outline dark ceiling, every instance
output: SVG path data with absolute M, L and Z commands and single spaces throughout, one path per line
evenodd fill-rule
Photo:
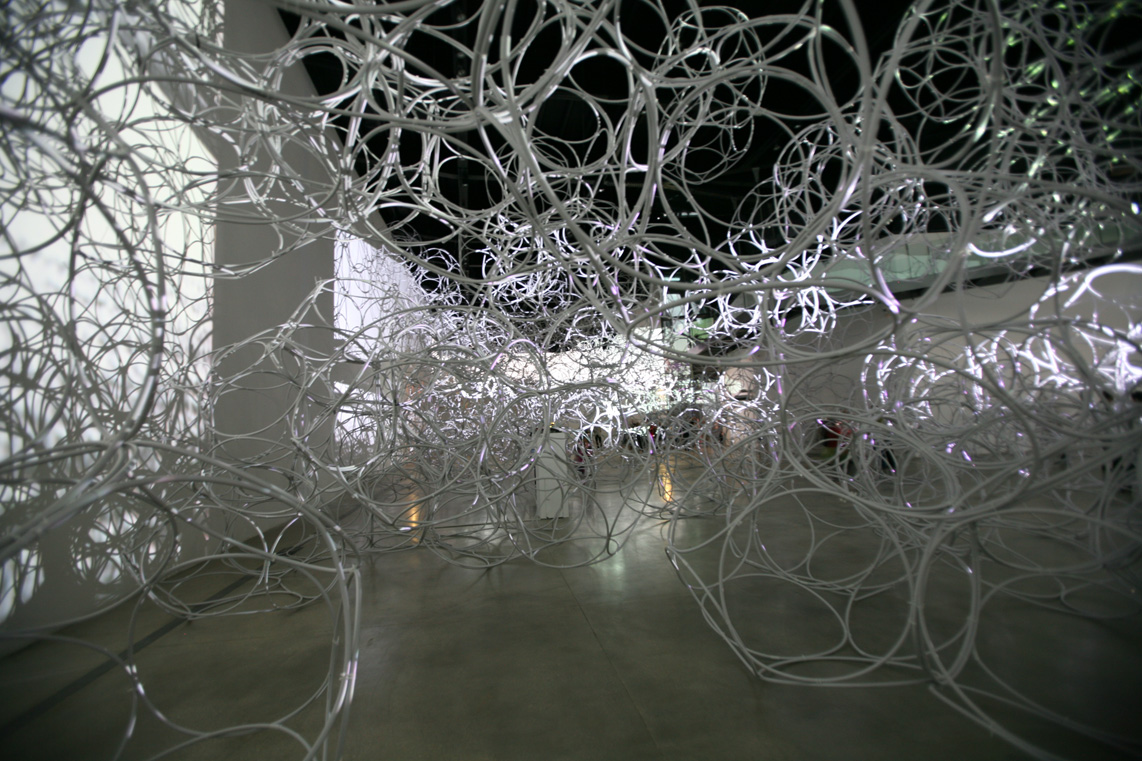
M 771 177 L 780 154 L 789 148 L 791 132 L 813 123 L 812 102 L 791 78 L 770 78 L 765 85 L 764 105 L 782 113 L 780 119 L 757 115 L 741 130 L 747 134 L 728 169 L 707 176 L 700 156 L 687 165 L 688 176 L 665 177 L 650 210 L 651 221 L 646 230 L 655 240 L 644 262 L 686 284 L 699 274 L 734 269 L 737 263 L 725 243 L 745 198 L 763 179 Z M 421 165 L 426 137 L 415 129 L 403 129 L 395 142 L 393 126 L 380 117 L 362 119 L 358 133 L 351 132 L 349 115 L 333 120 L 342 141 L 353 148 L 356 171 L 372 191 L 384 190 L 389 201 L 378 210 L 384 225 L 407 239 L 448 251 L 467 280 L 488 279 L 488 256 L 477 253 L 483 241 L 416 205 L 416 180 L 403 190 L 382 172 L 383 157 L 396 153 L 405 168 Z M 531 111 L 532 147 L 550 164 L 591 162 L 600 143 L 592 140 L 600 124 L 595 108 L 615 123 L 628 112 L 627 76 L 616 61 L 596 56 L 573 66 L 573 88 L 555 90 Z M 474 0 L 456 0 L 441 6 L 411 30 L 370 18 L 375 33 L 397 30 L 408 75 L 471 81 L 482 4 Z M 452 128 L 445 135 L 455 159 L 439 165 L 435 174 L 440 200 L 455 212 L 488 210 L 503 200 L 503 185 L 487 176 L 484 161 L 462 158 L 466 150 L 474 157 L 505 156 L 512 152 L 498 131 Z M 548 23 L 513 68 L 499 65 L 500 37 L 524 38 L 542 6 L 550 22 L 552 5 L 526 1 L 519 3 L 512 21 L 491 24 L 482 76 L 502 87 L 509 76 L 517 90 L 542 78 L 551 63 L 544 53 L 561 45 L 558 23 Z M 337 18 L 338 24 L 322 24 L 329 16 L 304 17 L 281 11 L 287 30 L 311 43 L 304 63 L 318 93 L 326 97 L 342 91 L 359 73 L 349 56 L 328 52 L 364 26 L 352 15 Z M 651 66 L 671 23 L 691 7 L 685 0 L 620 0 L 608 18 L 611 27 L 598 33 L 594 45 L 613 45 L 615 28 L 636 59 Z M 929 162 L 980 153 L 962 119 L 930 120 L 920 117 L 895 87 L 888 104 L 905 132 L 925 131 Z M 837 46 L 822 45 L 823 75 L 815 75 L 810 55 L 789 54 L 780 63 L 789 72 L 826 83 L 838 103 L 854 99 L 862 82 L 849 54 Z M 892 47 L 897 30 L 912 4 L 901 0 L 860 3 L 864 32 L 874 67 Z M 819 12 L 821 23 L 852 39 L 840 2 L 801 3 L 788 0 L 732 0 L 718 5 L 736 8 L 750 18 Z M 603 172 L 592 178 L 591 202 L 601 209 L 635 205 L 642 183 L 629 180 L 621 187 L 618 173 Z M 564 304 L 537 300 L 500 309 L 521 320 L 541 319 Z M 1104 49 L 1120 49 L 1135 42 L 1123 25 L 1105 24 Z M 642 122 L 632 130 L 631 154 L 637 157 L 649 154 Z M 442 88 L 434 108 L 460 113 L 468 108 Z M 959 87 L 953 77 L 936 74 L 929 85 L 938 93 Z M 788 240 L 789 230 L 767 229 L 760 234 L 775 247 Z M 926 233 L 948 229 L 939 214 L 926 220 Z M 1009 67 L 1028 51 L 1018 47 L 1004 51 Z M 946 188 L 926 183 L 923 189 L 930 199 L 944 196 Z M 532 216 L 549 211 L 542 199 L 528 199 Z M 662 110 L 670 109 L 671 89 L 657 88 Z M 828 189 L 836 181 L 824 163 L 819 184 Z M 479 286 L 465 285 L 472 300 L 479 300 Z M 1068 158 L 1062 157 L 1055 173 L 1064 176 Z M 576 92 L 588 93 L 594 105 L 588 105 Z M 374 93 L 379 104 L 391 93 Z M 667 205 L 676 217 L 671 221 L 664 212 Z
M 735 166 L 704 182 L 688 182 L 685 191 L 666 182 L 663 193 L 692 233 L 715 244 L 726 237 L 724 228 L 711 220 L 731 221 L 744 195 L 769 173 L 788 140 L 788 132 L 769 128 L 759 121 L 749 145 L 736 159 Z M 459 51 L 472 48 L 478 31 L 472 19 L 482 4 L 473 0 L 458 0 L 439 9 L 423 21 L 434 33 L 403 37 L 401 47 L 412 60 L 423 62 L 426 76 L 468 77 L 471 69 L 470 57 Z M 534 113 L 535 132 L 565 140 L 561 150 L 580 151 L 577 160 L 590 160 L 589 138 L 599 128 L 593 110 L 567 90 L 558 90 Z M 615 6 L 626 43 L 657 52 L 667 31 L 665 24 L 683 14 L 690 5 L 684 0 L 662 0 L 653 6 L 640 0 L 625 0 Z M 575 83 L 594 98 L 614 121 L 627 111 L 626 79 L 607 58 L 596 57 L 575 66 Z M 456 161 L 454 171 L 441 173 L 441 195 L 461 208 L 487 209 L 502 199 L 497 184 L 483 182 L 483 165 L 474 161 Z M 865 31 L 874 62 L 891 47 L 898 22 L 911 3 L 900 0 L 878 2 Z M 319 95 L 337 92 L 354 74 L 337 54 L 318 52 L 305 57 L 305 65 Z M 857 73 L 840 51 L 826 49 L 825 60 L 835 94 L 853 93 L 859 83 Z M 718 4 L 736 8 L 751 18 L 798 13 L 805 4 L 786 0 L 737 0 Z M 776 78 L 767 84 L 765 102 L 780 103 L 783 111 L 795 115 L 805 99 L 803 89 Z M 388 154 L 389 131 L 381 129 L 369 141 L 368 149 L 356 153 L 356 168 L 360 176 L 372 176 L 377 157 Z M 529 51 L 514 74 L 516 83 L 535 82 L 546 70 L 546 61 Z M 398 151 L 403 164 L 416 163 L 421 156 L 421 138 L 406 129 L 402 134 Z M 461 246 L 429 218 L 412 221 L 423 241 L 445 238 L 446 247 Z M 843 29 L 847 26 L 838 3 L 821 4 L 822 23 Z M 641 187 L 618 188 L 604 180 L 596 198 L 603 204 L 616 201 L 619 193 L 638 194 Z M 530 50 L 560 46 L 558 27 L 548 24 Z M 536 11 L 516 13 L 512 33 L 523 36 Z M 646 130 L 634 129 L 633 155 L 646 155 Z M 782 62 L 792 70 L 810 77 L 808 57 Z M 296 35 L 303 19 L 284 10 L 281 15 L 290 33 Z M 484 150 L 474 129 L 454 136 L 479 151 Z M 696 217 L 686 215 L 690 195 L 702 206 L 705 230 Z M 491 130 L 484 132 L 494 151 L 506 149 Z M 405 215 L 391 209 L 387 223 L 407 224 Z M 348 133 L 349 116 L 336 120 L 343 141 Z M 342 34 L 326 27 L 318 34 L 333 36 Z M 489 50 L 494 54 L 498 49 L 498 37 L 493 37 Z M 469 275 L 479 272 L 479 262 L 471 263 Z M 495 68 L 496 55 L 490 55 L 489 66 Z M 409 64 L 409 73 L 418 73 L 415 63 Z

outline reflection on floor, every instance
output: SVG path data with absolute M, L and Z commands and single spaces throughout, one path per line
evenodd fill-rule
M 709 624 L 664 554 L 665 522 L 644 517 L 615 556 L 594 566 L 564 569 L 585 551 L 574 542 L 542 554 L 543 566 L 521 557 L 483 571 L 456 567 L 422 547 L 366 557 L 360 583 L 363 602 L 357 687 L 344 746 L 344 759 L 463 759 L 500 761 L 546 759 L 744 759 L 1018 759 L 1025 754 L 954 711 L 921 686 L 835 689 L 773 684 L 755 678 Z M 145 604 L 137 619 L 136 639 L 161 631 L 136 658 L 148 695 L 170 722 L 197 730 L 280 719 L 320 690 L 329 663 L 331 612 L 319 604 L 297 611 L 179 622 Z M 110 758 L 124 742 L 123 759 L 143 758 L 179 742 L 179 734 L 143 709 L 129 728 L 132 698 L 126 678 L 112 670 L 71 688 L 105 659 L 90 649 L 52 642 L 36 644 L 0 661 L 0 756 L 12 759 Z M 982 642 L 1011 683 L 1062 696 L 1112 731 L 1136 731 L 1142 663 L 1138 622 L 1065 622 L 1029 607 L 1005 606 Z M 802 616 L 798 600 L 764 585 L 735 591 L 728 605 L 749 605 L 740 621 L 777 652 L 818 647 L 820 621 Z M 197 743 L 168 757 L 188 759 L 283 759 L 303 756 L 288 734 L 275 730 Z M 989 707 L 1020 733 L 1056 753 L 1081 759 L 1130 757 L 1086 744 L 1047 722 L 1004 715 L 1002 705 Z M 117 611 L 65 633 L 116 650 L 123 646 L 126 611 Z M 283 724 L 311 738 L 323 721 L 323 695 Z M 718 529 L 718 517 L 679 521 L 677 541 L 694 546 Z M 649 511 L 669 505 L 670 489 L 659 473 L 638 489 Z M 862 621 L 868 641 L 895 636 L 900 624 L 890 616 Z M 630 496 L 603 478 L 597 510 L 604 515 Z M 833 569 L 822 551 L 817 576 L 844 575 L 851 555 L 838 546 Z M 224 577 L 197 578 L 199 599 L 207 600 L 230 582 Z M 767 527 L 775 548 L 798 531 L 775 518 Z

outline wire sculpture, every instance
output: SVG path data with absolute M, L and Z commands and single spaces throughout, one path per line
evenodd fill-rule
M 146 710 L 194 743 L 255 728 L 287 733 L 307 757 L 338 754 L 356 672 L 357 564 L 362 554 L 420 548 L 477 569 L 522 557 L 559 568 L 606 560 L 646 520 L 668 521 L 667 553 L 711 624 L 759 678 L 802 685 L 928 684 L 935 695 L 1037 758 L 1057 756 L 1005 722 L 1010 707 L 1061 725 L 1099 746 L 1137 754 L 1140 740 L 1076 719 L 1006 678 L 987 632 L 1020 605 L 1136 627 L 1139 611 L 1142 308 L 1139 44 L 1120 40 L 1137 3 L 917 2 L 879 48 L 851 0 L 796 4 L 767 15 L 665 0 L 505 0 L 472 6 L 427 0 L 371 4 L 278 0 L 294 31 L 269 54 L 242 53 L 225 42 L 219 7 L 190 1 L 64 4 L 17 0 L 0 17 L 0 285 L 4 313 L 0 333 L 0 636 L 9 643 L 66 640 L 57 630 L 147 600 L 185 619 L 326 603 L 333 627 L 328 678 L 305 703 L 278 720 L 207 729 L 181 725 L 150 700 L 135 665 L 135 626 L 122 656 L 94 643 L 137 687 L 131 715 Z M 230 345 L 215 345 L 211 325 L 221 291 L 317 241 L 336 241 L 336 279 L 318 284 L 289 321 Z M 782 653 L 769 646 L 759 599 L 797 599 L 821 634 L 813 651 Z M 240 265 L 214 260 L 215 229 L 237 223 L 270 226 L 278 243 Z M 229 397 L 270 387 L 279 406 L 259 430 L 233 432 L 215 415 Z M 94 604 L 73 617 L 44 613 L 55 584 L 91 587 Z M 221 573 L 246 581 L 205 605 L 183 590 Z M 326 718 L 316 737 L 300 737 L 286 720 L 319 699 Z M 306 66 L 335 74 L 318 95 L 289 84 Z M 868 616 L 899 626 L 890 642 L 868 637 Z M 621 494 L 618 512 L 599 507 L 605 490 Z M 711 528 L 699 539 L 683 529 L 695 517 Z M 333 337 L 319 349 L 308 337 L 315 329 Z M 46 562 L 64 546 L 71 566 Z

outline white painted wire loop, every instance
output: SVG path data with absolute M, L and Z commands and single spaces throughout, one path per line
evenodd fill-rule
M 1038 758 L 1055 756 L 999 719 L 1013 707 L 1130 754 L 1140 741 L 1069 716 L 1009 678 L 993 644 L 1003 616 L 1022 608 L 1138 629 L 1139 449 L 1142 444 L 1141 88 L 1138 42 L 1118 40 L 1140 18 L 1137 3 L 919 2 L 879 44 L 851 1 L 809 3 L 770 15 L 653 0 L 351 3 L 280 0 L 293 32 L 269 54 L 242 54 L 223 43 L 216 6 L 183 2 L 52 4 L 15 0 L 0 17 L 0 530 L 0 623 L 9 642 L 46 641 L 67 621 L 35 619 L 37 602 L 64 576 L 97 589 L 104 602 L 83 616 L 150 601 L 185 619 L 326 604 L 332 628 L 328 677 L 286 716 L 219 727 L 185 726 L 146 696 L 146 674 L 134 668 L 137 634 L 111 662 L 138 686 L 132 714 L 147 711 L 192 743 L 254 728 L 289 734 L 305 756 L 337 755 L 355 672 L 360 555 L 416 548 L 477 569 L 521 558 L 560 568 L 607 560 L 646 521 L 664 521 L 667 554 L 708 620 L 752 671 L 768 681 L 817 685 L 927 683 L 941 699 Z M 337 268 L 280 325 L 223 346 L 212 335 L 221 294 L 315 242 L 333 243 Z M 236 263 L 215 260 L 215 233 L 225 225 L 268 225 L 277 243 Z M 268 388 L 281 403 L 257 430 L 235 431 L 216 411 Z M 795 653 L 780 649 L 766 634 L 782 605 L 814 632 Z M 316 736 L 300 737 L 286 722 L 316 700 L 327 718 Z M 189 592 L 215 576 L 245 582 L 205 604 Z M 318 93 L 289 84 L 309 65 L 325 73 Z M 49 546 L 68 547 L 67 571 L 51 571 Z M 894 636 L 871 635 L 870 617 L 896 627 Z

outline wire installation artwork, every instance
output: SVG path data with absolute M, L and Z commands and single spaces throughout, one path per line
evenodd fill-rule
M 325 604 L 331 623 L 328 676 L 308 700 L 324 702 L 324 729 L 303 738 L 282 717 L 208 729 L 180 724 L 150 698 L 131 643 L 121 654 L 87 642 L 137 686 L 131 714 L 152 713 L 192 744 L 255 728 L 294 736 L 301 757 L 337 757 L 354 686 L 360 558 L 413 547 L 477 569 L 520 558 L 555 566 L 606 562 L 645 521 L 667 522 L 667 554 L 711 625 L 760 679 L 809 685 L 928 684 L 936 696 L 1038 759 L 1058 756 L 997 718 L 1013 707 L 1121 753 L 1139 753 L 1139 741 L 1067 713 L 1008 680 L 986 642 L 1002 611 L 1029 605 L 1061 619 L 1138 622 L 1142 487 L 1142 264 L 1142 45 L 1121 31 L 1141 21 L 1137 2 L 918 1 L 876 40 L 853 0 L 795 3 L 762 16 L 705 4 L 651 0 L 349 3 L 275 0 L 291 33 L 269 52 L 246 52 L 228 43 L 222 9 L 210 3 L 13 0 L 0 15 L 0 570 L 0 641 L 11 646 L 63 638 L 63 627 L 145 601 L 188 619 Z M 335 248 L 335 270 L 278 325 L 229 343 L 218 340 L 227 301 L 252 278 L 320 242 Z M 814 633 L 810 652 L 782 653 L 766 645 L 767 598 L 799 596 Z M 671 483 L 671 490 L 630 491 L 617 515 L 597 507 L 597 470 L 605 460 L 629 483 Z M 245 225 L 269 229 L 273 244 L 232 261 L 215 254 L 223 230 Z M 274 407 L 257 427 L 235 431 L 227 412 L 245 392 L 265 393 Z M 86 588 L 94 602 L 62 617 L 41 610 L 63 588 Z M 898 623 L 898 637 L 872 642 L 862 635 L 867 616 Z M 188 591 L 213 578 L 240 582 L 206 605 Z M 711 526 L 699 542 L 677 529 L 695 519 Z M 326 89 L 291 85 L 305 71 Z

